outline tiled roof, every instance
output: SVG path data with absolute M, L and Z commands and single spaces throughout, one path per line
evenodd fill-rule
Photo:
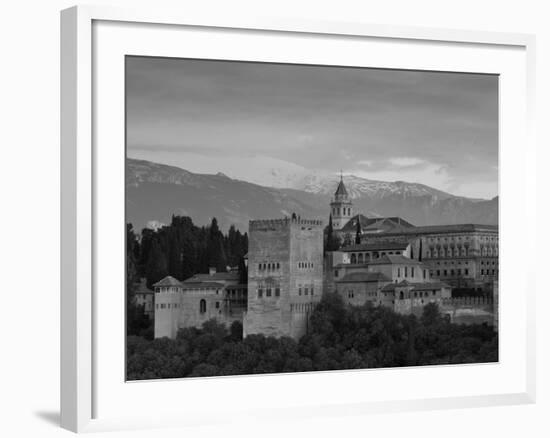
M 417 291 L 428 290 L 435 290 L 443 288 L 450 288 L 451 286 L 446 283 L 442 282 L 425 282 L 427 283 L 422 283 L 414 284 L 413 286 L 413 290 Z
M 385 229 L 388 231 L 399 231 L 415 227 L 412 224 L 405 220 L 399 217 L 385 217 L 369 218 L 361 214 L 357 214 L 351 218 L 344 226 L 341 231 L 344 232 L 351 232 L 356 230 L 357 221 L 360 222 L 362 232 L 367 232 L 372 230 Z
M 214 282 L 189 282 L 187 281 L 182 284 L 183 289 L 220 289 L 226 286 L 222 283 Z
M 385 255 L 368 263 L 374 265 L 397 264 L 403 264 L 412 265 L 410 264 L 419 265 L 423 265 L 422 263 L 416 260 L 406 257 L 402 255 Z
M 381 273 L 377 272 L 372 273 L 362 272 L 356 272 L 354 273 L 349 273 L 339 280 L 337 280 L 338 283 L 353 282 L 387 282 L 391 281 L 387 276 Z
M 383 232 L 383 235 L 394 235 L 403 234 L 410 235 L 448 233 L 458 233 L 480 231 L 485 231 L 498 232 L 498 225 L 465 224 L 455 224 L 453 225 L 444 225 L 422 226 L 410 228 L 395 232 L 391 231 Z
M 224 281 L 239 281 L 239 272 L 217 272 L 212 274 L 197 274 L 185 280 L 184 283 L 193 282 L 206 282 L 211 281 L 209 282 Z
M 343 252 L 366 251 L 391 250 L 404 250 L 408 247 L 409 243 L 408 241 L 398 241 L 400 242 L 392 241 L 378 241 L 378 242 L 363 244 L 358 244 L 340 248 Z
M 381 289 L 384 292 L 392 292 L 394 291 L 396 287 L 406 287 L 411 285 L 412 284 L 405 280 L 400 281 L 402 282 L 396 283 L 391 283 L 385 286 Z
M 337 189 L 335 193 L 335 196 L 348 196 L 348 193 L 343 181 L 343 179 L 341 179 L 338 185 Z
M 436 281 L 438 282 L 434 282 L 412 283 L 405 280 L 400 281 L 402 282 L 396 283 L 392 283 L 385 286 L 380 290 L 386 292 L 390 292 L 395 291 L 396 288 L 403 287 L 411 287 L 411 290 L 414 291 L 437 290 L 443 288 L 451 288 L 447 283 Z
M 150 289 L 146 287 L 147 279 L 143 278 L 139 280 L 141 281 L 135 283 L 134 285 L 136 294 L 151 294 L 155 293 Z
M 155 287 L 167 287 L 171 286 L 176 287 L 181 287 L 182 283 L 173 277 L 169 276 L 168 276 L 153 285 Z

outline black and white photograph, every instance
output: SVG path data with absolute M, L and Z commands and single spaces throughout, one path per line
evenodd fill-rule
M 125 56 L 126 170 L 126 380 L 135 380 L 328 371 L 358 369 L 456 365 L 499 362 L 498 302 L 499 280 L 499 76 L 494 74 L 382 69 L 361 67 Z

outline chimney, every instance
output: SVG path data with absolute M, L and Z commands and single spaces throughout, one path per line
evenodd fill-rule
M 209 267 L 209 275 L 214 275 L 216 272 L 216 267 Z

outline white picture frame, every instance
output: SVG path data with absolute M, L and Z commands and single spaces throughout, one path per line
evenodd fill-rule
M 513 189 L 505 176 L 501 177 L 502 196 L 515 189 L 524 202 L 520 214 L 523 220 L 533 217 L 535 206 L 535 144 L 532 131 L 534 99 L 534 37 L 530 35 L 378 25 L 361 23 L 318 22 L 292 19 L 198 15 L 188 11 L 134 10 L 79 5 L 61 12 L 61 20 L 61 269 L 61 426 L 75 432 L 197 424 L 207 423 L 214 413 L 218 421 L 237 421 L 248 416 L 272 418 L 275 414 L 260 410 L 256 402 L 248 401 L 247 411 L 225 413 L 215 404 L 206 415 L 203 399 L 196 400 L 197 410 L 192 416 L 182 405 L 168 412 L 161 409 L 148 417 L 110 408 L 108 415 L 102 415 L 101 397 L 108 392 L 108 382 L 121 374 L 106 377 L 103 371 L 111 366 L 99 352 L 103 347 L 102 329 L 98 329 L 97 315 L 105 302 L 96 298 L 102 281 L 100 234 L 104 233 L 99 212 L 106 182 L 98 176 L 103 173 L 116 174 L 120 167 L 107 165 L 105 154 L 97 154 L 96 143 L 104 135 L 96 129 L 95 123 L 101 123 L 101 97 L 96 94 L 104 71 L 94 63 L 101 57 L 105 42 L 113 33 L 100 34 L 93 27 L 99 23 L 131 24 L 133 35 L 138 35 L 140 26 L 153 26 L 152 33 L 179 28 L 198 30 L 203 34 L 230 29 L 246 40 L 261 34 L 290 37 L 345 37 L 346 41 L 372 40 L 411 45 L 451 45 L 469 48 L 481 47 L 500 52 L 511 51 L 519 73 L 516 80 L 525 82 L 515 96 L 520 102 L 518 129 L 501 130 L 501 139 L 505 145 L 519 141 L 523 146 L 514 152 L 509 145 L 501 162 L 503 176 L 519 153 L 524 159 L 516 172 L 521 187 Z M 332 386 L 366 377 L 366 373 L 309 373 L 284 376 L 284 381 L 279 377 L 265 376 L 212 379 L 194 379 L 186 385 L 189 391 L 197 391 L 200 385 L 213 393 L 240 385 L 244 394 L 253 394 L 252 385 L 280 385 L 284 382 L 311 387 L 326 385 L 327 391 L 324 397 L 315 394 L 288 408 L 275 397 L 278 406 L 276 414 L 303 417 L 314 415 L 364 414 L 371 412 L 396 412 L 408 410 L 532 403 L 535 399 L 535 271 L 527 265 L 520 265 L 518 271 L 528 280 L 522 282 L 518 300 L 517 345 L 518 365 L 513 372 L 516 384 L 513 389 L 492 387 L 484 393 L 439 391 L 436 396 L 416 397 L 413 391 L 400 397 L 362 399 L 329 392 Z M 536 234 L 534 227 L 524 231 L 523 244 L 506 232 L 508 225 L 505 200 L 501 206 L 503 239 L 510 239 L 509 245 L 501 245 L 502 251 L 512 251 L 520 245 L 527 251 L 534 247 Z M 156 395 L 170 391 L 169 386 L 182 384 L 176 381 L 132 383 L 120 382 L 121 386 L 132 387 L 132 396 L 143 390 Z M 436 366 L 414 371 L 419 378 L 440 374 Z M 399 379 L 402 370 L 377 370 L 392 379 Z M 505 312 L 513 308 L 504 291 L 501 301 Z M 508 318 L 501 318 L 503 333 L 515 323 Z M 126 49 L 113 40 L 113 57 Z M 515 273 L 511 273 L 500 281 L 513 283 Z M 459 59 L 453 68 L 462 72 Z M 112 232 L 123 235 L 121 225 Z M 510 99 L 500 104 L 510 106 L 514 103 Z M 476 373 L 477 368 L 470 367 L 466 372 Z M 119 89 L 117 103 L 123 95 L 123 90 Z M 502 267 L 508 263 L 503 255 Z M 497 66 L 491 73 L 500 73 Z M 110 396 L 117 401 L 114 391 Z

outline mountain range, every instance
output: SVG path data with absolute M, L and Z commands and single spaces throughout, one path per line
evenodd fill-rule
M 173 214 L 190 216 L 196 225 L 208 224 L 212 217 L 216 217 L 221 227 L 226 229 L 232 224 L 243 231 L 247 231 L 249 219 L 279 218 L 294 213 L 304 217 L 328 220 L 329 204 L 339 180 L 338 175 L 323 175 L 298 169 L 287 172 L 279 167 L 263 172 L 266 177 L 261 180 L 259 175 L 250 182 L 230 177 L 222 173 L 212 174 L 194 173 L 181 168 L 147 161 L 128 158 L 126 164 L 126 185 L 127 219 L 138 230 L 144 227 L 155 227 L 168 223 Z M 498 196 L 488 201 L 457 196 L 420 184 L 401 181 L 389 182 L 370 180 L 347 174 L 343 179 L 354 206 L 354 211 L 370 217 L 399 216 L 416 225 L 435 225 L 465 223 L 498 224 Z

